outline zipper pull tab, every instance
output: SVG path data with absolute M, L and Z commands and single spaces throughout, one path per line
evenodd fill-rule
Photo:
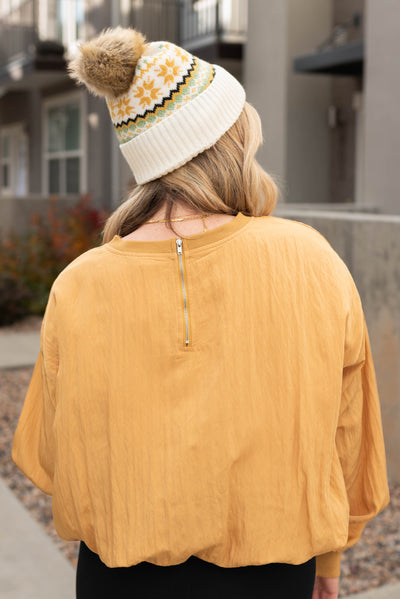
M 182 239 L 178 239 L 180 238 L 176 239 L 177 250 L 178 254 L 182 254 Z

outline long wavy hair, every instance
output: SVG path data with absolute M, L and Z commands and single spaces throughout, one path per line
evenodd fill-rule
M 277 204 L 279 193 L 278 186 L 273 177 L 264 170 L 255 159 L 255 155 L 262 142 L 262 131 L 260 118 L 255 108 L 246 102 L 238 119 L 216 143 L 177 169 L 155 180 L 142 185 L 135 184 L 128 192 L 127 199 L 108 217 L 103 230 L 103 244 L 109 242 L 116 234 L 122 237 L 134 231 L 154 216 L 165 203 L 167 226 L 176 236 L 185 237 L 176 233 L 170 220 L 174 204 L 178 201 L 199 212 L 217 214 L 225 214 L 236 215 L 239 211 L 248 216 L 265 216 L 270 214 Z

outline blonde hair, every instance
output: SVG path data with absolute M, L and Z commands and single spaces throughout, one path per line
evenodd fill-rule
M 260 117 L 254 107 L 246 102 L 238 119 L 224 135 L 211 147 L 177 169 L 160 178 L 142 185 L 134 185 L 128 194 L 128 198 L 112 213 L 106 222 L 103 232 L 103 244 L 109 242 L 116 234 L 122 237 L 137 229 L 154 215 L 166 203 L 167 227 L 176 234 L 170 221 L 172 209 L 177 200 L 198 211 L 207 213 L 236 215 L 239 211 L 248 216 L 266 216 L 272 212 L 278 200 L 279 190 L 272 176 L 265 172 L 255 159 L 256 152 L 262 142 L 262 133 Z

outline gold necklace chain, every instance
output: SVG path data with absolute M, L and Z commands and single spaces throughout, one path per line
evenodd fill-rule
M 204 231 L 208 231 L 205 222 L 205 217 L 210 215 L 206 213 L 207 214 L 202 214 L 195 216 L 188 216 L 172 218 L 170 220 L 174 222 L 182 221 L 190 219 L 202 218 L 203 219 Z M 145 224 L 150 223 L 164 222 L 168 222 L 168 219 L 160 219 L 158 220 L 151 220 L 145 221 L 144 225 Z
M 172 218 L 169 220 L 174 221 L 181 221 L 189 219 L 204 218 L 205 216 L 209 216 L 209 214 L 202 214 L 200 215 L 194 216 L 188 215 L 190 216 Z M 168 219 L 160 219 L 158 220 L 151 220 L 145 221 L 145 223 L 168 222 Z

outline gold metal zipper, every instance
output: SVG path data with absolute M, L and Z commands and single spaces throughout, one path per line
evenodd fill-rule
M 187 303 L 187 291 L 184 277 L 183 262 L 183 250 L 182 239 L 178 238 L 176 241 L 177 251 L 180 267 L 181 279 L 184 308 L 185 327 L 186 333 L 185 346 L 187 347 L 189 344 L 189 325 Z

